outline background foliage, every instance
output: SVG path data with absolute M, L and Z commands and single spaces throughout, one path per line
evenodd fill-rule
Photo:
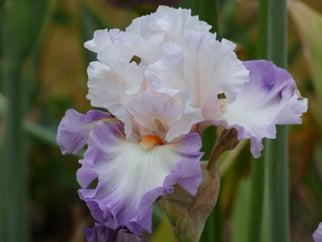
M 91 109 L 89 102 L 85 97 L 87 92 L 86 81 L 86 66 L 96 56 L 83 48 L 84 41 L 91 39 L 94 31 L 99 28 L 117 28 L 124 29 L 135 17 L 154 11 L 157 7 L 150 3 L 138 5 L 132 4 L 130 8 L 113 6 L 106 0 L 39 0 L 35 1 L 13 0 L 1 0 L 0 5 L 1 43 L 0 56 L 1 60 L 0 121 L 0 187 L 2 191 L 0 202 L 0 241 L 53 241 L 84 241 L 82 226 L 93 226 L 93 221 L 83 201 L 78 198 L 77 192 L 78 186 L 75 175 L 78 167 L 77 156 L 62 156 L 55 140 L 57 126 L 68 107 L 84 113 Z M 322 112 L 321 108 L 322 100 L 322 1 L 310 0 L 297 1 L 288 1 L 288 68 L 295 80 L 303 96 L 309 98 L 309 109 L 303 118 L 303 125 L 289 127 L 289 171 L 290 221 L 291 241 L 311 241 L 311 234 L 322 219 Z M 252 202 L 259 198 L 251 186 L 253 180 L 252 169 L 254 163 L 249 152 L 249 144 L 243 140 L 235 150 L 226 153 L 221 157 L 220 166 L 222 180 L 221 191 L 218 203 L 208 222 L 201 241 L 248 241 L 250 234 L 258 233 L 265 242 L 268 232 L 263 225 L 260 233 L 251 224 L 265 223 L 266 215 L 260 216 Z M 194 14 L 200 13 L 200 18 L 214 25 L 213 31 L 218 32 L 219 38 L 227 38 L 238 44 L 236 52 L 241 60 L 256 59 L 261 42 L 258 28 L 261 17 L 257 0 L 220 0 L 215 4 L 210 0 L 184 1 L 183 6 L 192 6 Z M 149 241 L 172 241 L 169 225 L 158 205 L 156 203 L 153 218 L 154 233 L 149 237 Z M 211 129 L 203 137 L 205 145 L 204 150 L 208 151 L 215 139 L 215 130 Z M 218 18 L 214 18 L 214 12 L 218 12 Z M 251 222 L 250 216 L 254 217 L 255 221 Z M 24 236 L 16 231 L 24 231 Z

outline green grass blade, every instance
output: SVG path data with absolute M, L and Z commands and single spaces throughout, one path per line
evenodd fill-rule
M 263 220 L 264 214 L 264 209 L 268 210 L 264 205 L 264 200 L 265 192 L 264 194 L 265 176 L 265 162 L 263 155 L 260 159 L 253 159 L 252 163 L 251 184 L 249 200 L 250 206 L 253 210 L 249 216 L 248 225 L 248 235 L 247 237 L 249 242 L 255 242 L 260 241 L 262 234 L 262 228 L 268 226 L 267 220 Z M 257 50 L 257 59 L 266 59 L 267 55 L 268 25 L 267 18 L 268 0 L 261 0 L 259 4 L 258 23 L 258 33 L 259 31 Z M 265 150 L 261 153 L 264 154 Z
M 180 5 L 184 8 L 188 8 L 191 9 L 193 15 L 199 14 L 199 1 L 203 1 L 201 0 L 183 0 L 182 4 Z
M 3 156 L 0 163 L 1 177 L 1 190 L 4 192 L 1 199 L 1 215 L 0 222 L 1 228 L 0 241 L 6 241 L 10 242 L 17 241 L 28 241 L 28 231 L 27 200 L 27 171 L 26 156 L 24 144 L 24 137 L 22 125 L 23 115 L 23 85 L 20 74 L 22 66 L 22 63 L 15 62 L 15 65 L 6 66 L 4 72 L 3 77 L 6 93 L 9 103 L 6 115 L 6 126 L 5 131 Z
M 266 162 L 268 162 L 268 167 L 267 171 L 268 179 L 268 212 L 269 226 L 268 233 L 270 242 L 289 242 L 289 201 L 288 178 L 288 163 L 287 126 L 277 127 L 277 138 L 274 140 L 267 140 L 265 145 L 269 145 L 269 149 L 266 153 Z M 268 59 L 273 61 L 278 66 L 285 68 L 287 67 L 287 13 L 286 0 L 268 0 L 268 43 L 267 53 Z
M 212 241 L 217 242 L 221 241 L 222 232 L 221 231 L 222 227 L 221 226 L 221 217 L 220 194 L 219 194 L 217 203 L 215 207 L 211 213 L 210 214 L 206 222 L 205 227 L 201 236 L 200 241 L 201 242 L 210 242 Z
M 258 160 L 253 160 L 252 171 L 252 185 L 250 197 L 250 202 L 252 209 L 252 213 L 250 216 L 248 227 L 248 241 L 278 241 L 289 241 L 289 208 L 288 185 L 287 132 L 287 127 L 277 127 L 277 138 L 274 140 L 265 140 L 265 150 L 261 153 L 265 156 Z M 287 65 L 287 29 L 286 6 L 286 1 L 282 0 L 260 0 L 258 24 L 259 28 L 259 36 L 257 54 L 257 58 L 271 60 L 277 65 L 285 68 Z
M 29 240 L 28 196 L 28 186 L 26 144 L 26 139 L 23 127 L 23 123 L 27 100 L 27 91 L 28 83 L 24 82 L 21 74 L 26 57 L 32 53 L 39 41 L 48 12 L 49 1 L 39 0 L 30 1 L 20 0 L 12 0 L 3 10 L 1 22 L 1 46 L 3 58 L 2 80 L 8 105 L 5 111 L 5 132 L 1 150 L 0 170 L 1 174 L 0 189 L 3 191 L 0 202 L 0 241 L 13 242 L 17 241 L 22 242 Z
M 232 214 L 232 227 L 233 231 L 232 235 L 231 242 L 249 242 L 248 237 L 247 239 L 248 233 L 248 223 L 244 221 L 249 221 L 249 216 L 253 213 L 253 209 L 249 203 L 248 199 L 251 192 L 251 179 L 247 179 L 240 182 L 237 190 L 236 199 L 235 198 Z
M 200 19 L 206 22 L 212 26 L 211 32 L 212 31 L 213 32 L 219 33 L 218 20 L 218 5 L 217 0 L 201 0 L 203 1 L 199 1 L 199 13 Z
M 264 205 L 263 207 L 264 197 L 264 182 L 265 178 L 264 174 L 265 162 L 263 157 L 257 159 L 253 159 L 252 164 L 252 171 L 250 179 L 250 186 L 249 201 L 249 205 L 251 209 L 251 213 L 249 215 L 248 219 L 247 233 L 248 231 L 247 237 L 247 241 L 251 242 L 255 242 L 260 241 L 261 236 L 262 226 L 265 222 L 263 219 L 263 211 Z
M 80 15 L 81 31 L 82 43 L 83 43 L 93 38 L 94 30 L 95 32 L 98 28 L 99 29 L 109 28 L 92 10 L 82 1 L 80 5 Z M 85 56 L 87 63 L 96 60 L 96 54 L 84 48 L 83 48 L 85 55 Z
M 268 205 L 269 233 L 269 241 L 272 242 L 289 242 L 289 201 L 288 178 L 288 170 L 287 137 L 287 127 L 277 127 L 277 138 L 274 140 L 267 140 L 266 145 L 270 144 L 270 152 L 266 157 L 268 164 L 269 169 L 267 169 L 267 173 L 269 177 L 268 182 L 269 186 L 268 191 Z
M 268 21 L 267 23 L 268 15 L 268 10 L 267 12 L 268 6 L 268 0 L 260 0 L 259 3 L 258 23 L 258 43 L 256 51 L 257 53 L 257 58 L 260 59 L 267 59 L 267 55 L 268 43 L 267 45 L 268 37 Z
M 287 65 L 287 15 L 286 0 L 268 0 L 268 43 L 267 41 L 268 48 L 267 55 L 269 60 L 273 61 L 276 65 L 286 69 Z

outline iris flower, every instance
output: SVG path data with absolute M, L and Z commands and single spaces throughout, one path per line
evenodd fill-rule
M 97 61 L 91 62 L 88 68 L 88 97 L 92 106 L 108 110 L 108 112 L 93 110 L 84 115 L 72 109 L 67 111 L 58 128 L 57 142 L 61 147 L 63 154 L 80 152 L 83 147 L 88 146 L 83 158 L 78 162 L 82 165 L 77 172 L 77 179 L 80 185 L 79 196 L 87 203 L 92 215 L 100 225 L 115 232 L 124 229 L 136 235 L 151 231 L 152 204 L 160 196 L 173 192 L 173 185 L 178 184 L 190 194 L 195 195 L 203 178 L 199 162 L 202 155 L 200 134 L 204 128 L 210 125 L 222 125 L 227 129 L 236 128 L 238 139 L 251 139 L 251 153 L 258 158 L 263 147 L 262 138 L 275 138 L 276 132 L 275 124 L 294 124 L 302 122 L 300 117 L 307 108 L 307 100 L 301 97 L 290 74 L 272 63 L 263 60 L 243 62 L 239 60 L 234 52 L 235 44 L 227 40 L 218 41 L 215 34 L 209 32 L 211 26 L 199 20 L 197 16 L 191 16 L 190 10 L 160 6 L 155 13 L 135 19 L 125 31 L 114 29 L 97 30 L 92 40 L 85 43 L 85 47 L 97 54 Z M 96 178 L 98 183 L 95 188 L 87 188 Z

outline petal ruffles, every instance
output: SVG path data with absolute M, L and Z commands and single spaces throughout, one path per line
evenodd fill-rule
M 95 110 L 92 110 L 86 113 L 86 115 L 79 113 L 73 109 L 70 109 L 66 111 L 65 115 L 60 123 L 58 127 L 57 136 L 57 142 L 61 148 L 63 154 L 70 154 L 68 153 L 78 154 L 87 142 L 90 131 L 94 128 L 97 123 L 103 121 L 104 119 L 109 121 L 113 121 L 114 116 L 108 113 Z
M 244 62 L 245 67 L 250 71 L 250 81 L 246 83 L 234 102 L 223 103 L 221 110 L 221 118 L 215 121 L 216 124 L 224 124 L 227 129 L 234 128 L 238 131 L 238 140 L 251 138 L 251 151 L 254 157 L 258 158 L 263 147 L 262 138 L 275 138 L 276 134 L 276 124 L 297 124 L 301 123 L 301 116 L 307 109 L 307 99 L 302 98 L 296 88 L 295 82 L 287 71 L 278 67 L 271 62 L 262 60 L 252 61 Z
M 143 242 L 143 239 L 133 234 L 125 229 L 119 229 L 115 230 L 108 228 L 101 224 L 94 224 L 96 225 L 92 228 L 83 228 L 85 235 L 86 238 L 88 242 L 116 242 L 114 241 L 121 242 Z
M 162 59 L 148 67 L 146 71 L 146 75 L 151 81 L 157 91 L 173 96 L 184 89 L 188 89 L 192 95 L 192 106 L 195 108 L 201 108 L 204 120 L 210 120 L 214 119 L 218 112 L 221 104 L 217 97 L 218 94 L 225 94 L 226 98 L 230 100 L 234 100 L 235 96 L 243 87 L 244 83 L 249 80 L 248 71 L 237 57 L 234 51 L 235 44 L 227 40 L 217 41 L 215 34 L 209 33 L 200 34 L 196 32 L 192 32 L 183 37 L 179 43 L 170 43 L 163 47 L 166 53 Z
M 92 214 L 95 219 L 109 228 L 116 229 L 121 226 L 125 226 L 135 234 L 139 234 L 144 231 L 151 232 L 151 226 L 152 204 L 157 197 L 173 191 L 172 185 L 178 183 L 190 193 L 195 194 L 202 180 L 202 176 L 199 161 L 202 155 L 200 151 L 201 143 L 199 134 L 193 133 L 187 135 L 175 143 L 161 145 L 147 148 L 138 143 L 130 142 L 125 139 L 123 126 L 118 123 L 107 123 L 103 122 L 96 125 L 90 134 L 88 142 L 88 148 L 84 155 L 84 159 L 79 162 L 83 165 L 77 172 L 77 179 L 82 188 L 79 192 L 80 197 L 87 202 Z M 87 188 L 96 177 L 98 179 L 98 183 L 95 189 L 89 189 Z

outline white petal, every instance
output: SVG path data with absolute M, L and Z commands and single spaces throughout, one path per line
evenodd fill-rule
M 138 42 L 137 38 L 133 35 L 129 33 L 121 31 L 118 29 L 112 29 L 110 30 L 106 29 L 101 30 L 94 31 L 94 36 L 92 40 L 85 42 L 84 46 L 88 49 L 98 54 L 98 59 L 102 62 L 108 65 L 112 65 L 115 60 L 119 60 L 121 59 L 127 62 L 129 62 L 133 56 L 136 48 L 137 48 Z
M 221 104 L 218 100 L 217 95 L 223 92 L 228 100 L 234 100 L 236 94 L 243 88 L 243 84 L 249 80 L 248 71 L 238 59 L 234 51 L 235 46 L 232 42 L 225 40 L 221 42 L 217 41 L 214 34 L 209 33 L 202 35 L 190 31 L 179 44 L 169 43 L 163 47 L 167 53 L 161 60 L 152 65 L 147 68 L 146 75 L 152 82 L 158 91 L 172 95 L 176 95 L 182 88 L 189 88 L 193 93 L 193 98 L 192 107 L 201 108 L 203 112 L 203 118 L 206 120 L 212 120 L 217 117 L 209 116 L 218 113 L 218 109 Z
M 169 142 L 170 142 L 179 137 L 190 132 L 193 124 L 202 121 L 201 110 L 193 108 L 189 106 L 190 102 L 188 97 L 181 93 L 173 97 L 150 90 L 148 90 L 143 93 L 135 96 L 128 101 L 127 105 L 128 111 L 131 115 L 132 119 L 134 123 L 133 126 L 136 127 L 141 136 L 143 135 L 152 134 L 156 135 Z
M 106 65 L 96 61 L 97 62 L 91 62 L 88 68 L 88 74 L 89 78 L 88 85 L 89 91 L 87 98 L 91 101 L 91 105 L 97 107 L 106 108 L 114 115 L 125 124 L 125 128 L 127 135 L 132 132 L 131 124 L 125 105 L 127 98 L 136 93 L 141 89 L 141 84 L 143 79 L 142 74 L 142 70 L 134 63 L 126 63 L 122 61 L 115 61 L 115 70 Z
M 199 21 L 198 16 L 191 16 L 191 11 L 186 9 L 175 9 L 164 6 L 160 6 L 156 12 L 136 19 L 132 23 L 126 30 L 128 32 L 140 37 L 140 47 L 136 50 L 135 55 L 139 56 L 146 63 L 152 63 L 162 57 L 162 45 L 170 41 L 176 41 L 182 37 L 186 31 L 194 30 L 201 32 L 208 32 L 211 27 L 203 21 Z

